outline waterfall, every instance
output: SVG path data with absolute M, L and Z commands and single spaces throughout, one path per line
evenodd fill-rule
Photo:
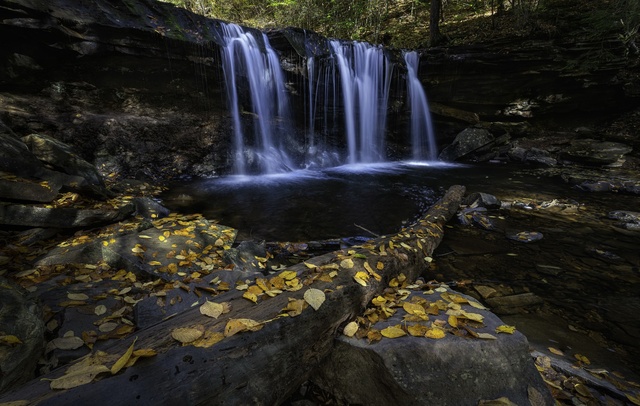
M 228 103 L 231 114 L 234 134 L 234 173 L 245 174 L 256 170 L 261 173 L 275 173 L 291 170 L 293 166 L 282 145 L 274 140 L 274 130 L 285 128 L 290 125 L 291 121 L 283 74 L 277 55 L 270 45 L 266 35 L 262 34 L 258 40 L 252 31 L 247 31 L 235 24 L 221 24 L 224 43 L 221 51 Z M 241 118 L 243 114 L 253 116 L 253 142 L 246 142 L 251 139 L 246 135 Z M 246 95 L 239 92 L 241 81 L 244 85 Z
M 414 160 L 437 160 L 437 149 L 433 127 L 426 94 L 418 77 L 419 58 L 417 52 L 412 51 L 410 52 L 405 52 L 404 57 L 407 68 L 407 88 L 408 98 L 411 110 L 411 128 L 412 156 Z
M 386 127 L 387 108 L 393 65 L 385 54 L 383 48 L 365 43 L 355 42 L 344 43 L 333 39 L 330 43 L 338 66 L 345 120 L 345 128 L 348 151 L 348 163 L 367 163 L 383 161 L 386 156 L 384 138 Z

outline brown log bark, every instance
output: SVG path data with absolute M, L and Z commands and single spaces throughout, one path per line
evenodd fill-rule
M 455 213 L 464 195 L 464 186 L 452 186 L 420 221 L 392 236 L 379 238 L 347 251 L 338 251 L 313 258 L 307 262 L 318 267 L 329 264 L 344 264 L 343 260 L 350 259 L 355 265 L 351 268 L 341 266 L 330 283 L 318 279 L 320 269 L 298 264 L 288 269 L 296 271 L 305 286 L 297 292 L 285 292 L 272 298 L 260 299 L 257 305 L 241 297 L 243 292 L 232 291 L 211 300 L 231 302 L 232 311 L 217 319 L 205 317 L 195 308 L 138 332 L 135 348 L 154 348 L 159 354 L 154 357 L 142 359 L 132 366 L 112 375 L 107 374 L 93 382 L 67 390 L 52 390 L 45 378 L 53 379 L 63 375 L 67 367 L 60 368 L 0 398 L 0 402 L 24 399 L 28 404 L 49 405 L 201 405 L 250 404 L 269 405 L 282 403 L 308 378 L 313 369 L 332 350 L 333 340 L 340 326 L 360 315 L 370 300 L 388 285 L 388 281 L 402 273 L 410 280 L 416 279 L 428 264 L 424 257 L 429 257 L 442 239 L 444 225 Z M 235 334 L 206 349 L 182 344 L 170 337 L 174 328 L 202 325 L 208 330 L 223 332 L 227 321 L 231 319 L 244 318 L 265 322 L 262 330 Z M 316 310 L 308 306 L 298 317 L 277 317 L 291 298 L 301 298 L 309 287 L 324 290 L 327 300 Z M 371 278 L 365 287 L 355 282 L 355 272 L 366 272 L 365 261 L 382 276 L 380 281 Z M 134 339 L 130 337 L 114 344 L 105 351 L 111 354 L 123 355 Z

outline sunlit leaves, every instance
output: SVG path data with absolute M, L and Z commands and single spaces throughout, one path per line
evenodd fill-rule
M 420 324 L 413 324 L 407 326 L 407 332 L 411 335 L 415 337 L 424 337 L 429 329 L 427 326 Z
M 360 271 L 355 274 L 353 278 L 357 283 L 363 286 L 367 286 L 367 282 L 368 282 L 370 275 L 365 272 Z
M 242 297 L 254 303 L 257 303 L 258 300 L 257 295 L 251 292 L 247 291 L 242 295 Z
M 496 333 L 499 333 L 514 334 L 515 330 L 516 332 L 516 327 L 514 326 L 505 325 L 501 325 L 495 328 Z
M 407 334 L 401 327 L 400 325 L 395 325 L 397 326 L 390 326 L 384 329 L 380 332 L 383 337 L 390 338 L 396 338 L 404 336 Z
M 433 339 L 441 339 L 445 337 L 446 335 L 445 331 L 439 328 L 431 328 L 425 333 L 425 337 Z
M 304 299 L 314 310 L 318 310 L 322 305 L 325 301 L 326 297 L 324 292 L 318 289 L 312 288 L 306 290 L 304 294 Z

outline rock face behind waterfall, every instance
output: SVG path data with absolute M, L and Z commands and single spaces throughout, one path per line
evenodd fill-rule
M 191 14 L 170 4 L 145 0 L 98 0 L 80 3 L 69 0 L 35 2 L 0 0 L 0 35 L 6 39 L 0 46 L 0 119 L 20 136 L 36 133 L 51 136 L 72 146 L 80 157 L 97 166 L 104 176 L 113 172 L 131 177 L 174 178 L 184 175 L 208 175 L 227 171 L 233 166 L 231 117 L 227 108 L 220 56 L 220 22 Z M 569 38 L 523 43 L 515 38 L 509 43 L 430 49 L 421 53 L 419 76 L 429 97 L 440 148 L 451 143 L 457 134 L 472 123 L 501 123 L 514 129 L 547 121 L 572 125 L 588 120 L 594 121 L 638 106 L 637 84 L 618 72 L 625 68 L 624 50 L 616 39 L 607 40 L 613 57 L 586 71 L 574 62 L 603 44 L 579 43 Z M 269 40 L 279 55 L 285 73 L 298 138 L 305 137 L 306 57 L 327 58 L 326 38 L 296 28 L 269 32 Z M 405 96 L 400 93 L 389 98 L 386 147 L 388 158 L 408 156 L 410 120 Z M 335 145 L 346 144 L 340 129 L 322 135 Z M 405 74 L 400 54 L 391 50 L 399 64 L 395 71 L 401 80 Z M 243 126 L 251 127 L 255 115 L 242 113 Z

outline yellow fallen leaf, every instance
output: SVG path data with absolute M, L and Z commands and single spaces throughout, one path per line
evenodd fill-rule
M 355 274 L 353 278 L 357 283 L 363 286 L 367 286 L 367 283 L 370 277 L 369 276 L 366 272 L 364 272 L 360 271 Z
M 68 299 L 73 300 L 83 301 L 88 299 L 89 298 L 86 294 L 80 293 L 68 293 L 67 296 Z
M 407 334 L 400 326 L 401 325 L 397 325 L 395 326 L 390 326 L 380 331 L 380 332 L 384 337 L 389 338 L 397 338 L 403 336 Z
M 310 306 L 314 308 L 314 310 L 318 310 L 325 301 L 326 297 L 324 292 L 318 289 L 311 288 L 304 292 L 304 299 Z
M 340 267 L 347 269 L 349 269 L 353 268 L 354 264 L 353 260 L 350 258 L 345 258 L 347 259 L 343 259 L 340 263 Z
M 93 381 L 97 375 L 107 372 L 110 372 L 110 369 L 104 365 L 87 365 L 80 368 L 76 368 L 72 373 L 68 373 L 56 379 L 51 380 L 50 385 L 50 389 L 69 389 L 89 383 Z
M 556 355 L 563 356 L 565 356 L 564 355 L 563 351 L 560 350 L 553 347 L 548 347 L 548 350 L 552 353 Z
M 17 336 L 13 335 L 4 335 L 0 336 L 0 345 L 13 345 L 22 344 L 22 342 Z
M 574 357 L 579 361 L 583 363 L 588 365 L 590 364 L 590 360 L 585 356 L 580 354 L 575 354 Z
M 207 331 L 201 338 L 193 342 L 193 346 L 203 348 L 208 348 L 221 341 L 225 338 L 224 334 L 220 332 L 211 332 Z
M 221 303 L 213 302 L 207 300 L 203 305 L 201 305 L 199 309 L 201 314 L 210 317 L 217 319 L 224 311 L 224 307 Z
M 629 401 L 636 405 L 640 406 L 640 395 L 634 395 L 627 393 L 625 395 Z
M 192 342 L 198 339 L 203 335 L 204 331 L 204 326 L 198 325 L 193 327 L 177 328 L 171 332 L 171 336 L 177 341 L 183 344 L 187 344 Z
M 257 303 L 258 299 L 256 295 L 256 294 L 247 291 L 241 296 L 244 298 L 253 302 L 253 303 Z
M 427 332 L 429 328 L 427 326 L 420 324 L 413 324 L 407 326 L 407 330 L 410 335 L 418 337 L 424 337 Z
M 497 337 L 491 334 L 487 333 L 477 333 L 478 338 L 484 339 L 495 340 L 497 339 Z
M 453 315 L 449 315 L 448 318 L 448 322 L 451 327 L 457 328 L 458 326 L 458 321 L 457 317 Z
M 137 336 L 133 341 L 129 348 L 127 350 L 112 366 L 110 371 L 112 375 L 117 373 L 126 365 L 130 358 L 133 353 L 134 349 L 135 342 L 137 341 Z
M 150 265 L 153 266 L 160 266 L 163 264 L 159 261 L 154 260 L 147 263 Z
M 379 281 L 381 281 L 382 277 L 376 272 L 373 269 L 369 264 L 369 263 L 365 261 L 364 263 L 364 267 L 367 272 L 376 280 Z
M 376 267 L 379 270 L 383 270 L 384 268 L 384 264 L 381 262 L 377 262 Z
M 402 305 L 403 309 L 409 314 L 421 316 L 419 315 L 426 315 L 424 307 L 422 305 L 415 303 L 407 302 L 403 302 Z
M 132 356 L 139 357 L 151 357 L 157 355 L 157 351 L 153 349 L 137 349 L 139 350 L 134 350 Z
M 278 275 L 286 281 L 289 280 L 291 280 L 297 277 L 297 273 L 294 271 L 284 271 Z
M 353 337 L 356 333 L 358 330 L 358 323 L 354 321 L 348 323 L 343 330 L 343 334 L 348 337 Z
M 248 292 L 252 293 L 257 296 L 263 293 L 263 289 L 260 287 L 256 285 L 250 285 L 247 290 Z
M 301 313 L 308 304 L 302 299 L 295 299 L 289 298 L 289 301 L 286 307 L 281 310 L 291 317 L 295 317 L 301 314 Z
M 475 301 L 469 299 L 468 304 L 475 308 L 483 310 L 487 310 L 487 308 L 481 304 Z
M 107 309 L 105 305 L 97 305 L 94 310 L 94 313 L 97 315 L 102 315 L 106 313 Z
M 501 333 L 512 334 L 516 331 L 516 327 L 514 326 L 505 325 L 501 325 L 496 328 L 496 333 Z
M 444 338 L 446 334 L 445 331 L 439 328 L 431 328 L 425 333 L 425 337 L 435 339 L 440 339 Z
M 384 305 L 387 301 L 387 299 L 380 295 L 372 299 L 372 304 L 376 306 L 380 306 Z
M 302 263 L 308 268 L 310 269 L 314 269 L 318 267 L 317 266 L 313 264 L 305 262 Z
M 256 331 L 262 328 L 263 324 L 254 320 L 250 319 L 231 319 L 226 323 L 225 329 L 224 336 L 229 337 L 234 335 L 240 332 L 247 331 Z

